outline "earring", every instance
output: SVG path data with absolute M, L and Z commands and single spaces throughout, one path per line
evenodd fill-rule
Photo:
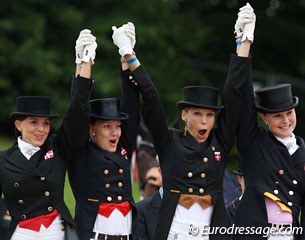
M 96 134 L 94 133 L 92 133 L 93 138 Z

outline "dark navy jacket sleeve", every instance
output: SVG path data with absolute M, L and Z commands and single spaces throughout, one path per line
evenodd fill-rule
M 229 218 L 229 221 L 230 225 L 233 225 L 237 209 L 239 205 L 241 200 L 239 198 L 239 197 L 235 199 L 230 203 L 226 206 L 227 213 Z
M 122 112 L 128 113 L 129 118 L 123 122 L 122 127 L 122 138 L 124 146 L 128 147 L 127 151 L 130 156 L 136 145 L 136 141 L 140 120 L 139 94 L 135 87 L 132 83 L 129 78 L 133 78 L 132 73 L 128 71 L 121 71 L 121 105 L 120 107 Z
M 88 137 L 88 130 L 89 118 L 88 120 L 89 112 L 89 101 L 91 90 L 92 83 L 92 79 L 89 79 L 81 77 L 76 77 L 78 78 L 73 79 L 73 93 L 71 97 L 71 102 L 68 110 L 64 118 L 61 126 L 58 132 L 57 143 L 66 159 L 68 160 L 72 159 L 73 154 L 77 154 L 80 149 L 84 149 L 84 145 L 87 143 Z
M 154 145 L 158 153 L 167 142 L 168 136 L 168 127 L 165 113 L 159 97 L 158 92 L 145 70 L 143 66 L 139 66 L 134 72 L 135 77 L 136 76 L 139 91 L 141 92 L 143 102 L 142 113 L 145 123 L 152 136 L 154 140 Z
M 242 75 L 241 75 L 244 79 L 242 88 L 240 90 L 242 93 L 240 100 L 233 99 L 231 100 L 233 104 L 237 104 L 238 109 L 240 116 L 240 120 L 238 125 L 237 134 L 237 146 L 240 152 L 247 149 L 250 143 L 253 139 L 258 129 L 257 116 L 255 107 L 254 96 L 253 86 L 252 79 L 252 75 L 251 58 L 244 58 L 249 60 L 245 61 L 246 65 L 244 67 Z M 234 81 L 230 84 L 235 84 Z
M 244 100 L 252 96 L 247 96 L 247 94 L 252 95 L 246 91 L 250 86 L 249 84 L 251 76 L 251 57 L 239 57 L 233 54 L 231 58 L 230 68 L 224 88 L 222 97 L 222 101 L 224 105 L 224 109 L 222 109 L 218 118 L 217 126 L 223 143 L 225 147 L 227 152 L 229 152 L 233 145 L 236 134 L 241 123 L 241 119 L 244 114 Z

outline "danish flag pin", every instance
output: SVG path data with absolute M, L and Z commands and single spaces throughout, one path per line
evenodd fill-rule
M 44 159 L 46 160 L 54 157 L 54 155 L 53 150 L 50 150 L 45 154 Z
M 125 155 L 127 152 L 124 148 L 121 148 L 121 155 Z
M 221 161 L 221 153 L 219 152 L 214 152 L 214 156 L 216 161 Z

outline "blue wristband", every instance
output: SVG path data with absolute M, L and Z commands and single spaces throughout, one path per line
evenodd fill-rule
M 242 43 L 241 40 L 237 40 L 236 43 L 237 46 L 241 46 Z
M 126 61 L 128 63 L 126 64 L 131 64 L 136 61 L 138 60 L 136 56 Z

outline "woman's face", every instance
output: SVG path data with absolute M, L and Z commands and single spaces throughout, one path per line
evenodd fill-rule
M 272 134 L 273 134 L 278 137 L 282 138 L 286 138 L 291 136 L 296 126 L 296 121 L 297 123 L 295 109 L 291 109 L 286 111 L 275 113 L 268 113 L 264 114 L 260 113 L 260 116 L 265 122 L 268 126 Z
M 208 137 L 214 125 L 216 113 L 215 110 L 202 108 L 195 108 L 191 107 L 193 108 L 187 108 L 182 110 L 182 114 L 181 116 L 182 120 L 186 122 L 186 128 L 191 135 L 199 142 L 204 142 Z
M 28 116 L 30 117 L 27 117 L 23 120 L 15 120 L 15 126 L 17 130 L 21 133 L 21 139 L 26 142 L 36 147 L 39 147 L 43 145 L 49 134 L 51 126 L 50 119 L 49 117 L 34 117 Z
M 108 152 L 112 153 L 116 151 L 118 142 L 121 135 L 121 121 L 119 120 L 99 120 L 92 124 L 90 126 L 90 136 L 93 142 L 99 146 L 102 149 Z

